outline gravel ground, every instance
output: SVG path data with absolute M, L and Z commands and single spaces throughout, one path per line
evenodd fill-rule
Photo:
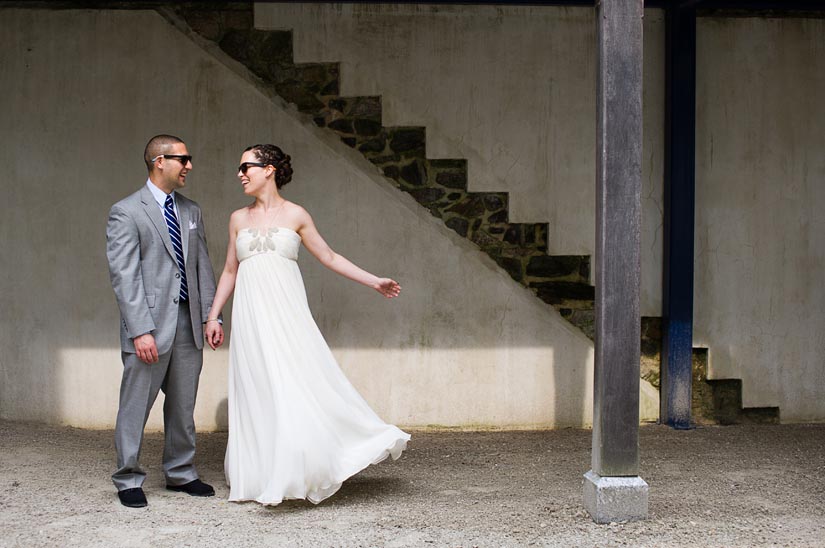
M 655 425 L 641 427 L 641 476 L 650 484 L 650 517 L 645 521 L 597 526 L 582 508 L 582 474 L 589 469 L 591 432 L 579 429 L 519 432 L 416 432 L 401 460 L 374 465 L 348 481 L 337 494 L 318 506 L 293 500 L 276 507 L 228 502 L 222 472 L 226 433 L 199 434 L 197 462 L 202 478 L 215 486 L 218 496 L 202 499 L 165 491 L 161 470 L 162 435 L 147 434 L 142 458 L 151 475 L 144 486 L 150 506 L 131 510 L 120 505 L 109 477 L 114 465 L 113 433 L 0 421 L 0 546 L 450 546 L 825 546 L 825 425 L 745 425 L 678 431 Z

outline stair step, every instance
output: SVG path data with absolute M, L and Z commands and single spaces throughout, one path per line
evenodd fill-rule
M 441 199 L 430 207 L 431 212 L 436 216 L 444 219 L 447 226 L 460 235 L 468 238 L 475 243 L 481 246 L 482 241 L 492 244 L 492 238 L 489 243 L 484 238 L 484 234 L 480 229 L 484 226 L 489 226 L 507 218 L 507 213 L 509 201 L 509 194 L 505 192 L 468 192 L 457 190 L 450 192 L 446 189 Z M 491 251 L 490 247 L 484 251 Z
M 502 218 L 502 213 L 506 215 L 509 203 L 509 194 L 505 192 L 455 192 L 462 196 L 443 209 L 445 216 L 458 216 L 467 219 L 473 219 L 473 224 L 470 228 L 473 232 L 486 223 L 490 217 L 495 215 L 493 223 L 498 222 L 498 219 Z
M 424 127 L 416 126 L 400 126 L 398 127 L 385 127 L 376 137 L 360 140 L 353 135 L 351 143 L 344 139 L 347 144 L 354 147 L 358 146 L 359 151 L 370 161 L 383 169 L 392 166 L 400 169 L 414 160 L 424 160 L 426 151 L 425 141 L 426 137 L 426 131 Z
M 563 308 L 575 310 L 576 309 L 592 309 L 594 305 L 595 293 L 595 287 L 583 282 L 561 281 L 548 281 L 546 282 L 530 282 L 529 287 L 535 290 L 539 298 L 549 304 Z
M 595 338 L 595 311 L 593 308 L 585 309 L 572 309 L 553 306 L 558 310 L 562 317 L 582 331 L 591 340 Z
M 317 125 L 323 127 L 325 126 L 339 134 L 341 138 L 352 137 L 361 152 L 366 152 L 371 150 L 377 152 L 383 150 L 386 144 L 386 136 L 383 132 L 383 128 L 379 121 L 357 118 L 353 119 L 349 118 L 333 118 L 328 120 L 322 117 L 315 119 Z M 381 145 L 376 150 L 374 143 L 376 138 L 380 138 Z
M 757 424 L 779 424 L 780 420 L 780 412 L 779 407 L 755 407 L 751 408 L 743 408 L 740 415 L 740 421 L 744 423 Z
M 442 189 L 426 187 L 417 187 L 419 188 L 408 187 L 401 185 L 401 189 L 410 194 L 415 198 L 417 202 L 429 210 L 434 216 L 442 218 L 440 205 L 444 203 L 448 203 L 452 200 L 459 198 L 454 195 L 447 195 Z
M 314 97 L 321 105 L 317 110 L 321 113 L 329 102 L 323 99 L 332 96 L 337 96 L 339 92 L 340 74 L 340 63 L 303 63 L 294 65 L 291 71 L 285 71 L 281 74 L 292 76 L 292 81 L 303 86 L 303 92 L 308 95 L 314 95 Z
M 516 281 L 523 284 L 524 276 L 524 264 L 523 259 L 519 258 L 504 256 L 500 254 L 491 254 L 491 256 L 496 262 L 502 268 Z
M 708 348 L 692 348 L 692 354 L 691 421 L 696 424 L 718 424 L 719 420 L 715 402 L 713 385 L 707 381 L 708 353 Z M 727 399 L 734 405 L 738 405 L 735 394 L 731 394 Z M 738 413 L 738 406 L 732 413 Z M 661 337 L 660 329 L 657 334 Z
M 185 19 L 187 23 L 195 32 L 208 39 L 217 42 L 230 30 L 251 30 L 254 25 L 254 12 L 253 3 L 234 2 L 230 3 L 199 2 L 176 3 L 171 6 L 179 15 Z
M 742 401 L 741 397 L 742 383 L 741 379 L 720 379 L 716 380 L 706 380 L 712 390 L 713 418 L 720 424 L 724 425 L 737 423 L 742 407 Z
M 466 159 L 427 159 L 427 186 L 438 187 L 453 190 L 467 190 L 467 163 Z
M 270 73 L 276 92 L 285 100 L 296 105 L 299 111 L 312 115 L 316 119 L 325 111 L 326 105 L 322 97 L 337 94 L 339 85 L 339 65 L 335 63 L 309 63 L 282 67 L 270 67 Z
M 466 187 L 466 161 L 460 160 L 436 160 L 415 158 L 405 164 L 387 165 L 383 167 L 384 175 L 397 181 L 403 190 L 410 190 L 424 187 L 434 189 L 426 193 L 428 202 L 438 201 L 442 196 L 450 196 L 449 200 L 453 202 L 467 194 Z M 371 147 L 371 141 L 357 145 L 363 153 L 365 145 Z M 376 148 L 383 146 L 379 144 Z
M 742 408 L 742 379 L 719 379 L 706 381 L 712 390 L 714 419 L 720 424 L 725 425 L 745 423 L 779 423 L 779 407 Z
M 527 268 L 531 261 L 537 257 L 547 257 L 543 248 L 546 243 L 539 241 L 534 242 L 523 242 L 508 248 L 506 243 L 497 248 L 488 246 L 483 249 L 515 280 L 520 283 L 537 289 L 543 287 L 550 288 L 540 284 L 561 283 L 574 283 L 583 284 L 591 288 L 586 275 L 581 274 L 587 270 L 585 263 L 589 263 L 589 257 L 578 255 L 554 255 L 549 257 L 554 259 L 558 258 L 560 264 L 553 269 L 552 274 L 545 277 L 527 277 Z M 593 308 L 591 290 L 587 290 L 587 308 Z M 562 287 L 561 291 L 567 289 Z
M 401 184 L 400 188 L 414 197 L 420 204 L 428 209 L 435 216 L 443 219 L 448 226 L 462 236 L 472 239 L 473 232 L 479 229 L 486 220 L 505 217 L 509 194 L 497 192 L 473 192 L 457 191 L 435 187 L 417 187 Z M 385 169 L 385 174 L 395 174 L 396 170 L 392 167 Z
M 483 224 L 473 232 L 471 239 L 485 251 L 491 254 L 499 254 L 509 257 L 528 257 L 546 256 L 547 246 L 548 223 L 517 223 L 499 222 L 501 223 Z
M 266 31 L 254 29 L 236 30 L 228 30 L 220 39 L 218 43 L 222 50 L 236 60 L 243 64 L 255 74 L 268 82 L 277 82 L 277 75 L 281 69 L 294 66 L 293 57 L 293 50 L 292 31 Z
M 745 423 L 774 424 L 779 423 L 779 407 L 742 408 L 742 379 L 707 379 L 708 349 L 704 348 L 694 348 L 692 352 L 693 374 L 691 412 L 693 421 L 698 424 L 718 424 L 725 425 Z
M 315 123 L 321 127 L 329 127 L 344 137 L 373 137 L 382 134 L 382 101 L 380 96 L 366 96 L 344 97 L 337 96 L 337 88 L 334 93 L 324 94 L 330 96 L 324 98 L 326 106 L 315 119 Z
M 358 120 L 381 124 L 382 118 L 382 100 L 381 96 L 365 96 L 339 97 L 341 96 L 328 99 L 327 104 L 328 109 L 333 115 L 333 119 L 342 118 L 349 119 L 354 122 Z
M 590 276 L 590 257 L 586 255 L 542 255 L 531 257 L 526 267 L 526 274 L 528 281 L 535 282 L 560 281 L 589 284 Z

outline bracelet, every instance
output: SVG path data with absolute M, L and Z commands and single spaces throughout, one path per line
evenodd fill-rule
M 214 319 L 208 319 L 203 323 L 214 322 L 219 322 L 221 321 L 217 318 L 212 318 Z

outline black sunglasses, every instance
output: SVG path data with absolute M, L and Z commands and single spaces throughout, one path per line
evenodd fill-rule
M 173 159 L 177 160 L 185 166 L 189 162 L 192 160 L 193 156 L 191 155 L 185 155 L 165 154 L 161 154 L 152 159 L 152 162 L 156 161 L 157 159 L 162 157 L 166 159 Z
M 239 165 L 238 169 L 242 174 L 246 174 L 249 167 L 254 167 L 252 166 L 261 167 L 265 167 L 270 164 L 268 164 L 257 162 L 244 162 Z

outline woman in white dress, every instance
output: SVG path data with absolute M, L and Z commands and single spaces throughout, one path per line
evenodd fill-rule
M 296 258 L 301 243 L 328 269 L 374 289 L 389 299 L 398 296 L 401 288 L 396 281 L 371 275 L 333 251 L 321 237 L 306 209 L 281 197 L 279 189 L 291 180 L 290 157 L 271 144 L 249 146 L 244 152 L 237 172 L 245 193 L 256 200 L 252 204 L 231 213 L 227 257 L 207 322 L 215 321 L 234 290 L 228 388 L 229 439 L 225 458 L 225 474 L 230 490 L 229 501 L 253 500 L 263 504 L 277 505 L 285 499 L 306 499 L 316 504 L 335 493 L 347 478 L 390 455 L 397 460 L 411 436 L 381 420 L 344 376 L 311 315 Z

